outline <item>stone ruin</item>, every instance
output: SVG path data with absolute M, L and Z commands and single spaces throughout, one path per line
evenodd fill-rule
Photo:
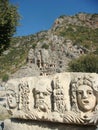
M 4 121 L 5 125 L 5 129 L 3 130 L 18 130 L 16 129 L 21 130 L 21 129 L 28 130 L 63 130 L 66 126 L 63 128 L 61 126 L 65 125 L 65 124 L 89 126 L 97 126 L 98 124 L 98 74 L 92 73 L 74 73 L 70 72 L 72 73 L 62 73 L 56 74 L 49 76 L 23 77 L 25 78 L 10 79 L 5 85 L 6 89 L 6 108 L 11 115 L 11 119 L 7 120 Z M 60 127 L 59 126 L 60 123 Z
M 89 53 L 91 51 L 83 47 L 78 45 L 74 45 L 73 41 L 69 39 L 65 40 L 63 37 L 51 34 L 51 32 L 48 32 L 47 39 L 43 41 L 39 41 L 35 43 L 37 47 L 33 48 L 30 47 L 30 51 L 29 49 L 28 54 L 26 60 L 25 59 L 26 63 L 24 66 L 20 67 L 20 69 L 14 73 L 9 76 L 12 78 L 19 78 L 33 76 L 42 76 L 49 75 L 57 73 L 68 72 L 69 70 L 69 62 L 73 59 L 79 58 L 81 55 L 85 55 Z M 48 47 L 46 50 L 45 46 L 43 49 L 43 45 L 49 46 Z M 39 34 L 39 37 L 44 37 L 43 35 L 41 36 Z
M 85 48 L 79 47 L 76 45 L 73 46 L 73 44 L 71 40 L 66 40 L 65 46 L 64 44 L 56 44 L 59 43 L 61 43 L 62 40 L 64 43 L 64 41 L 59 38 L 61 40 L 60 42 L 59 41 L 55 35 L 55 37 L 51 37 L 56 39 L 58 40 L 54 40 L 55 42 L 48 48 L 50 49 L 40 48 L 34 49 L 32 48 L 29 50 L 27 58 L 27 64 L 31 65 L 29 66 L 35 65 L 38 69 L 35 71 L 39 71 L 39 75 L 49 75 L 57 73 L 59 73 L 63 72 L 68 71 L 68 64 L 71 59 L 76 58 L 86 53 L 87 49 L 86 51 Z
M 56 73 L 56 66 L 55 68 L 56 62 L 55 64 L 56 60 L 55 62 L 53 58 L 54 57 L 50 58 L 51 56 L 49 53 L 49 51 L 45 49 L 38 49 L 36 50 L 30 49 L 29 54 L 28 52 L 27 63 L 31 64 L 35 64 L 38 68 L 40 72 L 40 75 L 49 75 L 54 73 L 55 71 Z

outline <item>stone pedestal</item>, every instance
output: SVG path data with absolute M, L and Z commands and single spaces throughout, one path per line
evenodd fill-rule
M 45 122 L 36 121 L 32 121 L 28 120 L 29 121 L 21 120 L 13 119 L 15 120 L 6 120 L 5 122 L 5 126 L 4 130 L 97 130 L 96 126 L 87 126 L 75 125 L 71 125 L 59 123 Z

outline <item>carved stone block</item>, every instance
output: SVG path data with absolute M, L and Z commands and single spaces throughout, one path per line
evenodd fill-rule
M 26 121 L 29 120 L 34 121 L 42 121 L 55 123 L 55 122 L 67 124 L 88 125 L 98 125 L 98 74 L 92 73 L 59 73 L 54 75 L 46 76 L 30 77 L 26 77 L 19 79 L 12 79 L 7 82 L 6 87 L 6 93 L 7 105 L 6 105 L 8 110 L 12 115 L 13 120 L 14 119 L 22 119 Z

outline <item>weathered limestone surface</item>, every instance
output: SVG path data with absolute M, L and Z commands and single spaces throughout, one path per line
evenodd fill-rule
M 5 120 L 5 130 L 17 130 L 17 128 L 19 128 L 18 130 L 24 129 L 29 130 L 29 129 L 38 130 L 48 130 L 46 129 L 53 130 L 61 130 L 61 128 L 66 124 L 87 125 L 87 126 L 92 125 L 98 125 L 98 74 L 92 73 L 58 73 L 60 74 L 56 74 L 49 76 L 25 77 L 20 79 L 12 79 L 8 81 L 5 87 L 6 87 L 6 93 L 7 105 L 6 105 L 8 112 L 12 114 L 12 116 L 11 120 Z M 49 123 L 51 127 L 50 128 L 48 124 Z M 56 126 L 58 122 L 58 127 L 56 127 Z M 62 127 L 59 127 L 59 125 L 62 126 Z M 46 126 L 45 128 L 45 124 L 47 124 Z M 52 128 L 53 125 L 54 128 Z M 38 122 L 40 123 L 35 123 Z M 62 125 L 59 124 L 61 123 Z
M 63 123 L 62 125 L 62 123 L 58 123 L 44 122 L 40 121 L 42 122 L 36 121 L 32 121 L 28 120 L 30 121 L 21 120 L 17 120 L 13 119 L 11 122 L 11 120 L 7 120 L 6 119 L 5 124 L 6 122 L 4 130 L 98 130 L 98 128 L 97 128 L 94 126 L 84 126 L 78 125 L 80 126 L 76 125 L 68 125 Z

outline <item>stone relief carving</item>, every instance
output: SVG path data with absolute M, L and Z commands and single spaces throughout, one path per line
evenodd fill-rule
M 9 81 L 5 86 L 6 90 L 6 107 L 8 111 L 8 113 L 12 115 L 12 117 L 14 113 L 17 112 L 18 108 L 19 101 L 18 94 L 16 87 L 17 85 L 16 86 L 14 85 L 18 83 L 16 83 L 17 81 L 16 82 L 15 80 L 13 84 L 13 80 Z
M 8 110 L 16 110 L 17 109 L 19 100 L 18 99 L 17 88 L 16 90 L 17 83 L 16 83 L 17 81 L 14 82 L 14 84 L 13 84 L 13 80 L 11 80 L 5 85 L 6 93 L 6 106 Z M 15 85 L 16 84 L 16 87 Z
M 92 77 L 89 75 L 85 76 L 85 75 L 81 77 L 78 77 L 71 82 L 70 91 L 71 97 L 70 95 L 71 101 L 71 107 L 72 107 L 71 109 L 72 111 L 64 115 L 64 120 L 71 123 L 72 121 L 72 123 L 87 124 L 93 122 L 95 122 L 95 124 L 98 120 L 98 115 L 94 113 L 98 113 L 98 111 L 96 111 L 98 102 L 97 100 L 98 96 L 98 91 L 97 91 L 93 88 L 96 87 L 96 81 L 94 81 L 93 77 Z M 94 116 L 96 115 L 96 117 Z
M 55 81 L 54 90 L 53 95 L 54 93 L 54 110 L 60 112 L 60 113 L 64 113 L 66 109 L 65 99 L 64 94 L 64 90 L 62 85 L 59 79 L 59 77 L 57 77 Z
M 51 85 L 50 85 L 48 80 L 47 79 L 45 83 L 45 79 L 42 79 L 38 81 L 38 83 L 34 89 L 33 88 L 34 101 L 35 105 L 34 103 L 35 110 L 36 109 L 39 111 L 47 112 L 51 111 L 51 96 L 52 90 L 51 89 Z
M 19 98 L 20 102 L 19 109 L 21 110 L 22 109 L 29 110 L 29 92 L 30 94 L 29 86 L 27 82 L 21 82 L 18 87 L 19 91 Z
M 7 101 L 9 109 L 15 109 L 17 106 L 17 99 L 15 91 L 11 89 L 7 89 L 6 98 L 7 96 Z
M 11 86 L 6 88 L 7 105 L 9 109 L 12 113 L 12 117 L 14 118 L 35 120 L 57 122 L 72 124 L 81 124 L 85 125 L 92 124 L 98 124 L 98 82 L 97 78 L 98 76 L 97 74 L 93 74 L 87 73 L 89 74 L 77 73 L 63 73 L 49 76 L 27 77 L 20 79 L 17 80 L 17 84 L 14 90 L 13 86 L 15 80 L 14 79 L 13 84 L 9 85 Z M 68 97 L 69 101 L 65 99 Z M 69 105 L 70 107 L 71 108 L 67 109 Z M 9 80 L 8 83 L 6 84 L 9 84 Z M 68 82 L 67 84 L 65 83 Z

